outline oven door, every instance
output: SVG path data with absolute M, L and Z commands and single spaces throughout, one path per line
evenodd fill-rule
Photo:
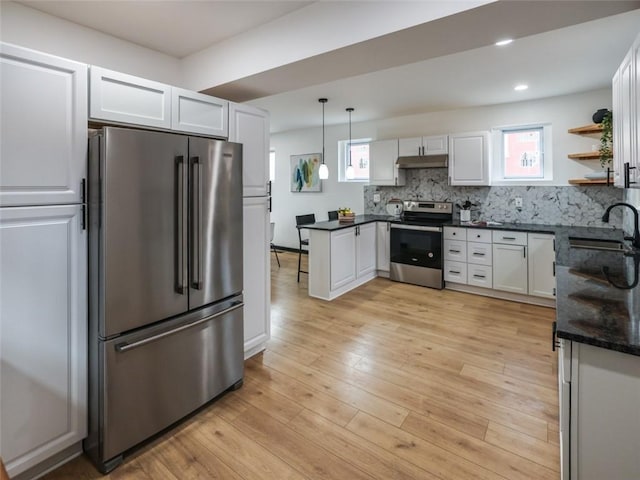
M 391 224 L 390 245 L 390 278 L 394 280 L 437 288 L 443 288 L 442 227 L 437 227 Z

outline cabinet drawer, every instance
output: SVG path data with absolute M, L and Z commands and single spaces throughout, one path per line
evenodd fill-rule
M 463 240 L 463 241 L 467 239 L 467 229 L 462 227 L 444 227 L 443 232 L 443 238 L 453 240 Z
M 527 245 L 527 232 L 499 231 L 493 231 L 492 235 L 492 239 L 493 243 L 509 244 L 522 245 Z
M 487 288 L 493 288 L 492 275 L 492 270 L 491 266 L 469 264 L 467 269 L 468 273 L 468 284 L 482 287 Z
M 445 265 L 444 278 L 445 281 L 458 283 L 465 284 L 467 283 L 467 264 L 462 262 L 449 261 L 445 261 L 444 264 Z
M 453 261 L 462 262 L 467 262 L 467 246 L 465 241 L 449 240 L 444 240 L 444 259 Z
M 492 243 L 492 230 L 471 229 L 467 229 L 467 240 L 471 242 L 484 243 Z
M 467 261 L 472 264 L 491 266 L 492 264 L 492 245 L 488 243 L 467 242 Z

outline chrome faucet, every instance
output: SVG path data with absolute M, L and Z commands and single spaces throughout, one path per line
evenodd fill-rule
M 602 221 L 605 223 L 609 223 L 609 218 L 610 212 L 614 207 L 619 206 L 624 206 L 629 208 L 632 210 L 634 217 L 634 232 L 632 237 L 624 237 L 625 240 L 632 240 L 632 245 L 636 248 L 640 248 L 639 216 L 638 211 L 635 207 L 627 203 L 620 202 L 609 206 L 606 210 L 602 217 Z

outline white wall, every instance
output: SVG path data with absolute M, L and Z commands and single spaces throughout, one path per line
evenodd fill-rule
M 125 41 L 13 2 L 1 1 L 0 6 L 0 40 L 47 53 L 90 64 L 98 65 L 103 67 L 173 85 L 182 86 L 181 64 L 178 59 L 138 45 Z
M 295 193 L 290 191 L 291 176 L 290 155 L 322 152 L 322 134 L 321 129 L 296 130 L 273 135 L 271 139 L 271 149 L 275 150 L 276 159 L 275 172 L 275 180 L 272 184 L 272 206 L 271 221 L 276 222 L 274 240 L 275 245 L 298 248 L 298 238 L 295 226 L 295 215 L 314 213 L 317 221 L 327 220 L 327 212 L 342 207 L 349 207 L 359 214 L 364 213 L 363 183 L 338 183 L 337 178 L 338 146 L 337 141 L 348 139 L 348 129 L 347 125 L 329 127 L 325 128 L 325 161 L 329 168 L 329 180 L 322 180 L 322 193 Z M 353 138 L 358 138 L 360 130 L 354 125 L 352 129 Z
M 566 154 L 591 151 L 591 146 L 598 143 L 598 139 L 569 134 L 567 129 L 592 123 L 591 116 L 598 108 L 611 108 L 612 101 L 610 88 L 582 93 L 531 101 L 421 114 L 353 124 L 352 138 L 385 139 L 484 130 L 506 125 L 540 123 L 552 123 L 553 181 L 540 183 L 540 185 L 568 185 L 568 179 L 581 177 L 588 172 L 601 169 L 598 160 L 580 161 L 568 159 Z M 321 129 L 313 129 L 290 131 L 272 135 L 271 146 L 276 152 L 276 179 L 273 185 L 274 210 L 271 217 L 276 223 L 274 244 L 297 248 L 298 242 L 295 227 L 295 215 L 314 212 L 318 221 L 326 219 L 326 212 L 341 206 L 347 206 L 362 214 L 364 209 L 362 184 L 346 184 L 336 182 L 337 158 L 337 141 L 346 139 L 348 132 L 346 125 L 326 127 L 326 162 L 330 171 L 330 179 L 323 182 L 323 193 L 311 194 L 291 193 L 289 183 L 290 168 L 288 156 L 295 154 L 321 152 Z

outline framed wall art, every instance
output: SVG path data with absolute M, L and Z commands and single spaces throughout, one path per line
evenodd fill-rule
M 310 192 L 321 192 L 321 182 L 319 176 L 319 168 L 322 162 L 322 154 L 318 153 L 311 153 L 313 154 L 290 155 L 291 169 L 291 192 L 303 193 Z

